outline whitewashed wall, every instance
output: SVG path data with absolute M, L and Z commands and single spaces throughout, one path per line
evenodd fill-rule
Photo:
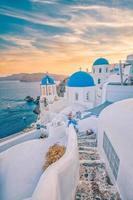
M 54 101 L 54 103 L 53 104 L 49 104 L 49 110 L 53 112 L 59 112 L 67 106 L 68 104 L 67 100 L 64 98 L 59 99 L 58 101 Z
M 94 106 L 95 102 L 95 87 L 67 87 L 67 97 L 69 101 L 69 103 L 80 103 L 78 104 L 89 106 L 87 107 L 92 108 Z M 75 99 L 75 94 L 77 93 L 78 95 L 78 100 Z M 86 94 L 89 93 L 89 97 L 88 101 L 86 98 Z
M 133 117 L 133 99 L 127 99 L 113 104 L 104 109 L 100 115 L 98 123 L 98 147 L 101 155 L 106 163 L 106 165 L 108 168 L 108 172 L 109 172 L 113 182 L 117 184 L 118 190 L 119 190 L 123 200 L 132 200 L 133 198 L 133 158 L 132 154 L 133 150 L 133 127 L 132 123 Z M 116 181 L 114 177 L 111 168 L 109 167 L 109 163 L 103 149 L 103 133 L 105 132 L 111 143 L 120 160 L 120 162 L 117 180 Z
M 126 86 L 118 85 L 107 85 L 106 88 L 106 97 L 105 101 L 108 101 L 113 102 L 118 101 L 129 98 L 133 98 L 133 86 L 131 85 L 124 85 Z
M 21 143 L 26 141 L 34 139 L 39 138 L 40 134 L 40 130 L 37 130 L 35 129 L 26 133 L 23 133 L 19 135 L 20 134 L 11 137 L 11 138 L 8 139 L 0 143 L 0 152 L 4 151 L 13 146 Z
M 55 163 L 51 165 L 41 177 L 36 189 L 31 198 L 31 200 L 49 200 L 47 199 L 54 200 L 74 200 L 75 193 L 79 178 L 79 160 L 78 155 L 77 138 L 76 133 L 73 127 L 69 127 L 68 136 L 68 142 L 66 152 L 62 158 Z
M 96 116 L 92 116 L 85 119 L 81 120 L 78 121 L 78 125 L 79 131 L 82 131 L 80 132 L 85 131 L 88 129 L 92 129 L 96 132 L 97 132 L 97 128 L 98 118 L 94 117 Z
M 79 163 L 77 141 L 77 137 L 75 131 L 73 127 L 69 127 L 67 134 L 64 135 L 64 132 L 62 138 L 58 135 L 55 137 L 44 139 L 46 140 L 38 139 L 24 142 L 15 146 L 0 154 L 0 200 L 21 200 L 27 198 L 33 200 L 73 200 L 74 198 L 76 188 L 78 183 L 79 173 Z M 50 166 L 43 173 L 43 168 L 45 161 L 45 156 L 47 152 L 49 147 L 56 143 L 61 144 L 66 146 L 66 151 L 62 158 Z
M 95 65 L 97 66 L 92 66 L 93 70 L 96 70 L 92 72 L 94 73 L 92 73 L 96 86 L 98 83 L 98 79 L 99 79 L 102 81 L 100 82 L 101 84 L 105 82 L 109 76 L 109 70 L 106 72 L 106 69 L 110 69 L 109 68 L 109 65 Z M 102 70 L 102 71 L 100 74 L 99 71 L 100 67 Z
M 49 137 L 52 138 L 56 138 L 54 137 L 60 138 L 64 137 L 66 133 L 66 126 L 64 123 L 63 125 L 57 126 L 52 126 L 52 124 L 49 128 Z

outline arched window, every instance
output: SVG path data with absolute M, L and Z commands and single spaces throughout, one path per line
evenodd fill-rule
M 51 95 L 51 86 L 47 87 L 49 88 L 49 95 Z
M 98 80 L 98 84 L 102 83 L 101 82 L 100 77 Z
M 78 93 L 75 93 L 75 99 L 77 102 L 79 97 Z
M 52 86 L 53 96 L 55 93 L 54 86 Z
M 99 67 L 99 73 L 103 72 L 102 71 L 101 67 L 100 69 Z
M 86 95 L 86 100 L 89 101 L 89 92 L 87 92 Z
M 93 68 L 93 73 L 95 73 L 95 68 Z
M 42 96 L 45 96 L 45 87 L 42 87 Z
M 108 68 L 106 68 L 106 74 L 108 72 Z
M 46 94 L 48 97 L 48 86 L 46 84 Z

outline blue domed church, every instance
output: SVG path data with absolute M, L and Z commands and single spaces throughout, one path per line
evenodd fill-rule
M 93 78 L 89 73 L 82 71 L 78 71 L 74 73 L 69 77 L 69 78 L 67 82 L 67 98 L 70 104 L 71 103 L 76 103 L 84 105 L 86 105 L 91 108 L 92 107 L 94 106 L 95 98 L 95 86 Z

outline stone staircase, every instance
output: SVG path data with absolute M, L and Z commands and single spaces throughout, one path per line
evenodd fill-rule
M 86 133 L 82 132 L 83 133 L 78 133 L 78 143 L 79 149 L 80 169 L 80 178 L 76 193 L 75 200 L 120 200 L 120 198 L 116 188 L 111 182 L 111 181 L 107 173 L 105 165 L 101 159 L 97 149 L 97 143 L 96 134 L 88 135 Z

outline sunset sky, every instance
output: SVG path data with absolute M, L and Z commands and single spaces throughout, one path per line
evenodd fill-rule
M 31 73 L 38 72 L 46 72 L 62 74 L 70 74 L 81 67 L 84 71 L 87 67 L 90 71 L 92 64 L 97 57 L 104 57 L 108 59 L 110 63 L 118 62 L 120 59 L 124 60 L 128 54 L 133 54 L 133 0 L 0 0 L 0 76 L 16 73 L 25 72 Z

